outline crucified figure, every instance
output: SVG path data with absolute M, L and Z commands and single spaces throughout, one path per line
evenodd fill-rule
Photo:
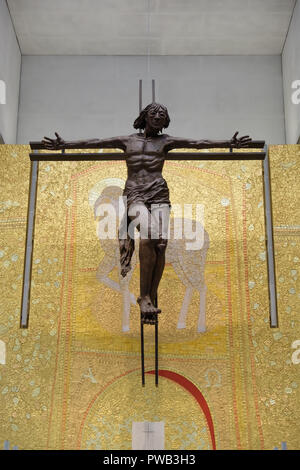
M 248 147 L 252 140 L 249 136 L 237 137 L 238 132 L 229 140 L 220 141 L 198 140 L 175 137 L 162 133 L 163 129 L 169 126 L 170 120 L 167 108 L 163 105 L 158 103 L 152 103 L 143 109 L 133 124 L 133 128 L 144 131 L 130 135 L 99 139 L 94 139 L 74 141 L 64 141 L 57 132 L 55 139 L 44 137 L 43 143 L 45 148 L 51 150 L 79 148 L 117 148 L 123 150 L 127 166 L 128 174 L 123 195 L 127 197 L 127 211 L 123 222 L 138 221 L 136 226 L 141 234 L 139 250 L 140 268 L 140 294 L 138 301 L 142 315 L 151 323 L 154 319 L 154 315 L 162 311 L 155 306 L 158 287 L 163 273 L 165 262 L 165 255 L 168 239 L 168 225 L 170 210 L 169 190 L 166 182 L 162 175 L 162 171 L 166 154 L 170 150 L 177 148 L 205 149 L 214 148 L 241 148 Z M 124 278 L 131 267 L 130 262 L 134 249 L 134 235 L 127 233 L 127 237 L 119 238 L 120 247 L 121 273 Z

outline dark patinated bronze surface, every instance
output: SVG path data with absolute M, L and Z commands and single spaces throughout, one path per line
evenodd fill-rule
M 95 148 L 117 148 L 123 150 L 126 161 L 128 173 L 124 194 L 128 198 L 127 215 L 128 221 L 135 219 L 129 215 L 129 208 L 137 203 L 145 206 L 149 213 L 149 227 L 152 223 L 151 204 L 158 204 L 170 206 L 168 186 L 162 175 L 163 166 L 168 151 L 178 148 L 206 149 L 213 148 L 253 148 L 252 140 L 249 136 L 237 137 L 238 131 L 230 140 L 218 141 L 190 139 L 172 136 L 162 133 L 163 129 L 169 126 L 170 120 L 167 108 L 159 103 L 152 103 L 141 111 L 134 123 L 134 128 L 144 131 L 129 135 L 100 139 L 93 139 L 74 141 L 64 141 L 57 132 L 55 139 L 45 137 L 42 143 L 45 149 L 52 150 Z M 167 238 L 162 237 L 153 239 L 149 234 L 148 238 L 140 239 L 139 255 L 140 261 L 140 296 L 138 300 L 140 307 L 143 322 L 151 324 L 155 323 L 157 315 L 161 311 L 154 305 L 158 287 L 163 273 L 165 262 L 165 252 L 167 245 Z M 126 240 L 120 239 L 121 273 L 124 277 L 129 270 L 131 257 L 134 250 L 134 240 L 128 236 Z

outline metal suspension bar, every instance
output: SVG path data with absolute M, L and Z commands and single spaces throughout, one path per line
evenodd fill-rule
M 156 315 L 155 322 L 155 384 L 157 388 L 158 386 L 158 344 L 158 315 Z M 155 300 L 154 304 L 157 309 L 158 306 L 158 298 L 157 294 Z
M 269 291 L 270 313 L 270 328 L 278 328 L 278 319 L 277 296 L 276 281 L 275 266 L 274 245 L 273 228 L 272 209 L 271 183 L 270 174 L 270 168 L 268 152 L 266 146 L 265 153 L 265 158 L 263 162 L 263 179 L 265 215 L 266 239 L 267 264 L 268 268 L 268 281 Z
M 152 102 L 155 102 L 155 81 L 156 80 L 152 79 Z
M 142 313 L 141 316 L 141 362 L 142 380 L 142 385 L 144 388 L 145 384 L 145 375 L 144 356 L 144 324 L 142 316 Z
M 190 160 L 197 161 L 206 160 L 215 161 L 224 160 L 228 161 L 243 160 L 264 160 L 265 156 L 265 152 L 210 152 L 212 153 L 204 152 L 173 152 L 166 154 L 165 160 L 177 161 L 184 160 Z M 109 153 L 75 153 L 31 153 L 29 154 L 31 161 L 124 161 L 126 158 L 126 153 L 121 152 Z
M 32 260 L 34 239 L 35 219 L 36 207 L 37 189 L 38 179 L 39 161 L 31 161 L 30 179 L 29 188 L 26 235 L 25 255 L 24 260 L 22 294 L 20 328 L 27 328 L 28 324 L 30 305 L 31 276 L 32 272 Z

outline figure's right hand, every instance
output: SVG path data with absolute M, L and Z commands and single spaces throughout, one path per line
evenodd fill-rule
M 42 142 L 45 148 L 49 150 L 58 150 L 63 149 L 65 145 L 65 141 L 61 138 L 57 132 L 55 132 L 56 138 L 57 139 L 53 139 L 46 137 L 45 136 L 43 141 L 42 139 Z

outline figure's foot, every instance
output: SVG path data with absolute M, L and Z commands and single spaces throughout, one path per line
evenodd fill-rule
M 152 303 L 155 307 L 155 302 L 157 298 L 157 292 L 153 293 L 152 291 L 150 294 L 150 298 L 152 302 Z
M 145 313 L 141 312 L 141 319 L 143 324 L 148 324 L 153 325 L 158 324 L 158 314 L 156 313 Z
M 138 297 L 137 302 L 139 303 L 140 307 L 141 313 L 146 314 L 156 314 L 161 313 L 161 310 L 155 307 L 152 302 L 149 296 L 148 295 L 143 297 Z
M 146 297 L 138 297 L 137 302 L 139 303 L 141 312 L 141 319 L 143 324 L 149 324 L 154 325 L 158 323 L 158 313 L 161 313 L 161 310 L 155 307 L 154 306 L 149 296 L 144 296 Z

